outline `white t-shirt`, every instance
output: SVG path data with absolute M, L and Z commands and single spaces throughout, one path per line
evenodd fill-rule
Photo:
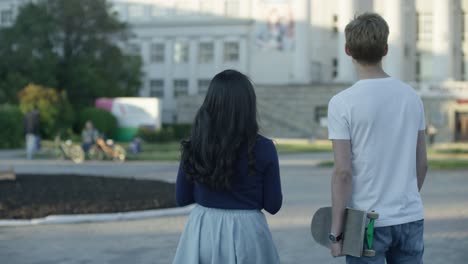
M 360 80 L 352 86 L 336 95 L 329 101 L 328 118 L 329 139 L 337 139 L 350 140 L 352 147 L 352 170 L 353 182 L 352 195 L 348 207 L 369 211 L 374 210 L 380 215 L 374 226 L 386 226 L 402 224 L 423 219 L 424 215 L 422 202 L 417 186 L 416 163 L 416 151 L 418 132 L 425 129 L 424 110 L 421 99 L 411 87 L 392 77 L 385 78 Z

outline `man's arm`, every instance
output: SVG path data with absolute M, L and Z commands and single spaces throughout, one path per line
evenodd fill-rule
M 420 191 L 422 188 L 426 175 L 428 167 L 427 162 L 426 144 L 425 139 L 425 133 L 423 130 L 418 132 L 417 146 L 416 151 L 416 166 L 417 178 L 418 190 Z
M 350 140 L 333 140 L 333 149 L 334 153 L 335 167 L 332 178 L 332 219 L 331 232 L 338 236 L 342 233 L 343 229 L 345 209 L 352 192 L 352 174 L 351 151 L 351 144 Z M 332 245 L 332 254 L 336 256 L 341 254 L 341 243 L 338 245 Z

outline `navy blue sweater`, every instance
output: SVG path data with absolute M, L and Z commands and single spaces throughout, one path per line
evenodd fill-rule
M 187 180 L 186 175 L 180 165 L 177 178 L 176 193 L 176 198 L 178 206 L 184 206 L 189 204 L 196 203 L 206 207 L 228 209 L 264 209 L 272 214 L 277 213 L 281 207 L 282 203 L 282 195 L 278 159 L 277 151 L 272 141 L 264 137 L 259 135 L 254 148 L 256 165 L 256 175 L 249 175 L 248 170 L 247 147 L 241 148 L 241 153 L 236 172 L 233 177 L 230 190 L 226 191 L 219 191 L 213 190 L 206 186 L 198 183 Z

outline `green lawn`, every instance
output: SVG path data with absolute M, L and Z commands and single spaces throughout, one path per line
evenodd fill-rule
M 179 160 L 180 156 L 180 143 L 174 142 L 169 143 L 160 143 L 156 144 L 144 143 L 142 144 L 142 148 L 143 152 L 138 154 L 127 154 L 127 160 L 133 160 L 148 161 L 152 160 L 157 161 L 170 161 Z M 121 144 L 128 150 L 128 143 L 126 144 Z
M 468 169 L 468 149 L 466 145 L 452 144 L 448 146 L 430 148 L 429 153 L 429 165 L 430 169 L 447 170 Z M 175 142 L 169 143 L 142 143 L 143 152 L 139 154 L 127 154 L 127 160 L 132 161 L 175 161 L 180 159 L 180 143 Z M 303 153 L 324 152 L 328 152 L 332 151 L 332 147 L 330 141 L 319 141 L 312 143 L 305 141 L 299 141 L 298 142 L 277 140 L 275 144 L 279 153 L 282 154 Z M 57 158 L 54 149 L 54 145 L 52 141 L 42 141 L 44 149 L 42 153 L 38 154 L 40 158 L 51 159 Z M 334 167 L 333 161 L 324 161 L 317 166 L 324 167 Z M 129 143 L 119 143 L 127 150 Z
M 429 160 L 429 167 L 430 169 L 441 170 L 451 170 L 468 169 L 468 160 L 464 159 L 460 159 L 462 160 Z
M 276 146 L 279 154 L 301 153 L 305 153 L 322 152 L 328 152 L 332 151 L 332 149 L 331 145 L 326 145 L 309 143 L 305 144 L 293 144 L 283 143 L 280 143 L 276 144 Z
M 139 154 L 128 154 L 128 160 L 161 160 L 165 161 L 170 160 L 178 160 L 180 157 L 180 144 L 175 142 L 171 143 L 143 143 L 143 152 Z M 327 152 L 332 150 L 330 144 L 322 143 L 276 143 L 277 150 L 281 154 L 301 153 L 322 152 Z M 126 148 L 129 144 L 121 144 Z
M 468 160 L 429 160 L 429 168 L 435 170 L 455 170 L 468 169 Z M 320 167 L 333 167 L 335 162 L 331 161 L 324 161 L 320 163 L 317 165 Z
M 327 167 L 329 168 L 334 166 L 334 162 L 332 161 L 323 161 L 319 163 L 318 166 L 321 167 Z
M 159 161 L 172 161 L 179 160 L 180 156 L 180 142 L 171 142 L 169 143 L 142 143 L 143 152 L 139 154 L 133 154 L 127 153 L 127 160 L 132 161 L 152 161 L 150 160 Z M 275 140 L 275 144 L 279 154 L 304 153 L 330 151 L 332 150 L 331 145 L 328 141 L 319 141 L 312 143 L 305 141 L 291 141 Z M 38 157 L 48 159 L 55 159 L 54 142 L 49 140 L 45 140 L 42 142 L 43 150 L 38 155 Z M 118 143 L 128 150 L 129 143 Z M 73 143 L 79 143 L 78 141 Z
M 429 147 L 429 152 L 431 153 L 452 154 L 468 154 L 468 143 L 438 143 L 433 146 Z
M 449 170 L 468 169 L 468 143 L 444 143 L 442 144 L 437 144 L 428 148 L 428 163 L 430 169 L 439 170 Z M 325 161 L 319 164 L 320 167 L 333 167 L 334 165 L 333 161 Z

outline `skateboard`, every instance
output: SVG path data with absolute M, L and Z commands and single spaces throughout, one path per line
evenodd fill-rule
M 345 219 L 343 233 L 343 245 L 342 252 L 344 255 L 348 255 L 358 257 L 366 256 L 370 257 L 375 256 L 375 251 L 373 248 L 374 226 L 375 219 L 379 218 L 377 213 L 373 211 L 369 212 L 350 208 L 346 208 L 345 215 Z M 317 210 L 314 215 L 311 224 L 311 230 L 314 240 L 321 245 L 325 247 L 330 248 L 331 243 L 328 237 L 331 229 L 332 211 L 332 207 L 324 207 Z M 366 241 L 366 246 L 364 249 L 364 242 Z

